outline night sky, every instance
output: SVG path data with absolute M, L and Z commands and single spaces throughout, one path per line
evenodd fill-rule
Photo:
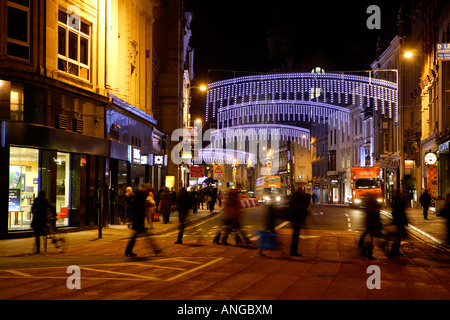
M 194 49 L 194 85 L 233 77 L 233 72 L 214 71 L 212 69 L 242 71 L 234 74 L 238 76 L 249 75 L 244 71 L 261 72 L 269 72 L 267 49 L 267 37 L 269 29 L 274 26 L 277 16 L 280 24 L 292 27 L 296 32 L 294 70 L 300 72 L 310 72 L 313 67 L 320 66 L 326 71 L 364 70 L 369 69 L 376 56 L 376 44 L 379 36 L 386 47 L 396 34 L 396 21 L 401 1 L 372 1 L 368 0 L 354 1 L 306 1 L 280 0 L 276 1 L 256 0 L 186 0 L 186 10 L 193 12 L 194 16 L 191 26 L 192 36 L 190 44 Z M 365 24 L 370 15 L 366 13 L 368 6 L 374 4 L 381 8 L 381 30 L 369 30 Z M 204 101 L 200 93 L 193 92 L 192 102 L 194 119 L 204 113 Z

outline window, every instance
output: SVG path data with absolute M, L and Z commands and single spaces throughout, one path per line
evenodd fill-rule
M 24 102 L 23 85 L 21 84 L 11 83 L 10 100 L 10 120 L 15 121 L 23 121 L 23 106 Z
M 29 60 L 30 58 L 30 5 L 29 0 L 12 0 L 8 1 L 7 16 L 7 55 Z
M 65 12 L 60 10 L 58 13 L 58 69 L 86 80 L 90 80 L 90 53 L 91 31 L 91 25 L 82 21 L 77 14 L 68 14 Z
M 35 149 L 20 147 L 16 147 L 10 146 L 9 176 L 8 223 L 8 230 L 18 230 L 29 229 L 31 224 L 32 216 L 31 210 L 33 199 L 37 196 L 39 183 L 39 150 Z

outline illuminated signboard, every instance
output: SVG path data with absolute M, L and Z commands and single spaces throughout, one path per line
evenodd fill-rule
M 425 163 L 428 165 L 436 164 L 437 160 L 437 157 L 435 153 L 429 152 L 425 154 Z
M 153 155 L 153 164 L 156 165 L 160 166 L 164 165 L 164 155 L 155 155 L 157 154 Z
M 140 149 L 135 148 L 131 146 L 128 146 L 128 161 L 133 164 L 141 164 L 141 156 Z

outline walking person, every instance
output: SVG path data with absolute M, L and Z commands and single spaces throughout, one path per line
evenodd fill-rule
M 288 210 L 287 215 L 289 221 L 291 222 L 293 230 L 290 248 L 290 255 L 300 257 L 303 255 L 298 252 L 299 237 L 301 228 L 304 224 L 309 211 L 309 207 L 311 206 L 311 195 L 306 193 L 305 193 L 303 189 L 300 189 L 294 193 L 291 198 L 287 210 Z
M 130 227 L 131 229 L 131 221 L 133 213 L 133 207 L 134 195 L 133 191 L 131 187 L 127 187 L 125 193 L 125 203 L 126 223 L 129 229 Z
M 35 254 L 40 254 L 40 237 L 46 235 L 47 221 L 48 223 L 47 208 L 51 213 L 53 218 L 57 217 L 56 216 L 56 210 L 54 206 L 47 200 L 46 195 L 44 190 L 42 190 L 38 193 L 38 197 L 35 198 L 32 206 L 31 211 L 33 215 L 31 226 L 34 230 L 36 245 L 36 249 Z
M 215 206 L 216 200 L 217 202 L 218 190 L 215 186 L 210 189 L 210 198 L 211 196 L 210 204 L 210 208 L 209 206 L 210 212 L 213 212 Z
M 406 205 L 406 199 L 404 195 L 398 189 L 395 194 L 393 199 L 392 210 L 392 225 L 396 227 L 396 234 L 390 252 L 391 255 L 403 255 L 400 251 L 401 239 L 407 237 L 406 228 L 408 223 L 405 211 Z
M 170 193 L 170 195 L 172 203 L 172 207 L 171 211 L 172 213 L 174 212 L 176 208 L 177 194 L 172 186 Z
M 200 186 L 198 192 L 198 207 L 200 210 L 200 204 L 201 206 L 202 211 L 203 209 L 203 205 L 205 197 L 205 193 L 203 187 L 204 186 Z
M 161 194 L 160 198 L 159 207 L 158 207 L 160 212 L 163 216 L 163 223 L 166 224 L 170 221 L 170 216 L 172 209 L 173 204 L 171 195 L 168 188 L 164 187 L 163 191 Z
M 138 234 L 147 233 L 145 226 L 146 204 L 146 200 L 150 191 L 147 185 L 142 185 L 135 194 L 133 203 L 132 220 L 132 227 L 133 233 L 131 238 L 126 247 L 125 252 L 125 256 L 129 257 L 133 257 L 137 255 L 133 250 Z M 151 245 L 155 254 L 158 254 L 161 250 L 157 246 L 152 239 L 149 239 Z
M 240 221 L 242 214 L 242 210 L 240 201 L 237 192 L 233 190 L 229 190 L 226 195 L 224 209 L 223 208 L 224 216 L 224 233 L 221 240 L 220 239 L 220 244 L 225 245 L 229 245 L 227 239 L 230 233 L 234 230 L 239 234 L 244 243 L 249 246 L 252 242 L 243 230 L 241 226 Z
M 146 218 L 145 222 L 146 224 L 146 228 L 148 228 L 152 229 L 153 227 L 153 221 L 154 221 L 153 217 L 156 211 L 156 202 L 154 198 L 154 191 L 150 184 L 146 185 L 149 191 L 146 200 Z
M 190 196 L 193 212 L 193 214 L 197 214 L 198 208 L 198 193 L 197 188 L 195 185 L 190 192 Z
M 422 194 L 419 199 L 420 204 L 421 204 L 423 209 L 423 213 L 424 219 L 427 219 L 428 215 L 428 209 L 431 204 L 431 200 L 432 200 L 431 196 L 428 192 L 427 188 L 426 187 L 424 191 Z
M 370 260 L 377 260 L 373 256 L 374 238 L 381 235 L 382 226 L 380 216 L 380 211 L 381 207 L 374 195 L 369 195 L 366 201 L 365 231 L 360 239 L 360 247 L 362 247 L 361 256 L 366 257 Z
M 177 196 L 178 211 L 179 217 L 179 230 L 177 240 L 174 244 L 182 244 L 183 233 L 186 225 L 188 213 L 189 209 L 192 207 L 191 198 L 189 194 L 186 189 L 182 187 L 179 192 Z
M 222 207 L 223 196 L 222 191 L 219 191 L 218 194 L 218 198 L 217 196 L 219 207 Z

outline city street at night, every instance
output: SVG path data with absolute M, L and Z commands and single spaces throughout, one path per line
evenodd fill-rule
M 374 251 L 375 261 L 361 257 L 357 244 L 364 227 L 362 222 L 363 210 L 341 206 L 316 205 L 311 208 L 305 227 L 301 232 L 299 247 L 302 257 L 289 257 L 287 250 L 290 243 L 291 231 L 289 221 L 276 221 L 282 250 L 264 250 L 265 256 L 261 256 L 254 245 L 248 247 L 236 245 L 233 235 L 229 239 L 230 246 L 213 244 L 212 240 L 221 224 L 221 212 L 211 216 L 207 210 L 198 212 L 200 219 L 189 227 L 181 245 L 175 244 L 177 220 L 174 216 L 168 226 L 155 224 L 155 230 L 167 229 L 162 234 L 153 236 L 154 240 L 163 250 L 156 257 L 144 239 L 138 239 L 135 250 L 138 256 L 130 258 L 123 255 L 130 231 L 125 228 L 111 227 L 103 231 L 102 238 L 98 239 L 97 230 L 68 234 L 69 246 L 66 252 L 59 253 L 49 245 L 48 252 L 37 255 L 31 253 L 34 238 L 3 240 L 1 252 L 0 273 L 0 299 L 38 299 L 50 300 L 83 299 L 194 300 L 254 300 L 337 299 L 342 300 L 405 299 L 446 300 L 450 298 L 449 276 L 450 254 L 448 247 L 440 246 L 428 237 L 411 234 L 401 243 L 402 256 L 390 257 L 386 249 L 376 246 Z M 262 223 L 267 207 L 262 206 L 245 209 L 242 227 L 256 244 L 255 231 L 263 228 Z M 66 283 L 70 275 L 66 269 L 72 265 L 80 266 L 81 274 L 79 290 L 69 290 Z M 367 270 L 370 265 L 380 266 L 381 289 L 369 289 L 366 283 L 370 275 Z M 437 217 L 433 217 L 426 223 L 431 224 L 434 235 L 438 236 L 443 222 Z M 385 214 L 384 223 L 389 223 L 388 210 Z M 408 215 L 414 221 L 414 214 L 411 210 Z
M 329 318 L 374 315 L 381 317 L 414 316 L 418 301 L 447 306 L 450 296 L 450 1 L 446 0 L 381 0 L 339 1 L 245 0 L 0 0 L 0 303 L 19 314 L 37 312 L 33 317 L 54 315 L 46 309 L 61 304 L 64 316 L 111 318 L 119 318 L 118 309 L 131 316 L 181 318 L 268 318 L 300 317 Z M 377 302 L 393 300 L 392 308 L 384 308 Z M 32 301 L 47 304 L 41 308 L 24 304 Z M 441 314 L 436 308 L 428 308 L 430 314 Z

